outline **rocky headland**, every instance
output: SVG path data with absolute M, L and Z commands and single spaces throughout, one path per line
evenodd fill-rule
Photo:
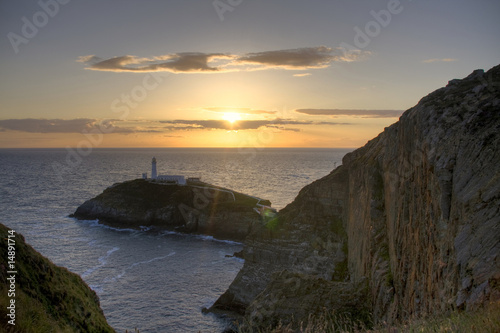
M 246 263 L 229 288 L 209 310 L 243 318 L 247 326 L 271 328 L 279 323 L 302 322 L 326 312 L 347 315 L 368 325 L 384 322 L 391 323 L 457 309 L 470 310 L 500 299 L 500 65 L 486 72 L 477 70 L 463 80 L 451 80 L 447 86 L 427 95 L 414 107 L 406 111 L 399 120 L 361 148 L 345 156 L 342 165 L 323 178 L 303 188 L 293 202 L 280 211 L 276 219 L 253 228 L 246 240 L 243 254 Z
M 97 294 L 87 286 L 85 282 L 76 274 L 70 272 L 66 269 L 55 265 L 26 243 L 23 236 L 14 232 L 9 233 L 9 229 L 0 223 L 0 237 L 5 245 L 0 246 L 0 307 L 0 331 L 7 332 L 115 332 L 107 323 L 100 306 Z M 15 251 L 8 250 L 7 241 L 10 237 L 12 245 Z M 6 260 L 11 257 L 12 267 Z M 11 273 L 14 269 L 15 273 Z
M 185 233 L 209 235 L 219 239 L 239 241 L 243 241 L 251 230 L 262 223 L 262 218 L 254 208 L 261 208 L 259 205 L 270 206 L 271 202 L 223 188 L 200 182 L 194 182 L 183 185 L 141 179 L 137 179 L 113 185 L 94 198 L 83 203 L 71 216 L 80 219 L 97 219 L 104 224 L 121 228 L 136 228 L 151 227 Z

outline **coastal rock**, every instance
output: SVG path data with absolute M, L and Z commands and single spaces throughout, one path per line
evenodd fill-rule
M 12 276 L 12 267 L 8 266 L 7 260 L 8 256 L 7 246 L 0 246 L 0 305 L 0 315 L 2 319 L 0 323 L 0 331 L 6 332 L 114 332 L 114 330 L 108 325 L 99 304 L 98 296 L 86 284 L 80 277 L 64 268 L 56 266 L 26 243 L 22 235 L 14 233 L 14 256 L 12 261 L 15 269 L 15 289 L 12 288 L 7 278 Z M 7 307 L 12 305 L 11 300 L 15 300 L 15 326 L 8 323 L 12 318 L 8 316 L 11 312 Z M 9 229 L 0 223 L 0 238 L 7 243 Z M 9 297 L 9 290 L 13 290 L 13 297 Z
M 132 228 L 151 227 L 182 232 L 209 235 L 221 239 L 240 241 L 244 239 L 255 225 L 261 224 L 260 215 L 253 209 L 259 201 L 258 199 L 236 192 L 202 183 L 185 186 L 148 181 L 143 179 L 137 179 L 113 185 L 96 197 L 83 203 L 71 216 L 80 219 L 99 219 L 100 223 L 122 228 Z M 260 200 L 260 204 L 271 205 L 268 200 Z
M 343 209 L 345 197 L 346 174 L 344 168 L 339 168 L 325 178 L 332 180 L 328 183 L 317 181 L 301 190 L 296 200 L 296 205 L 294 209 L 289 205 L 280 212 L 278 218 L 254 229 L 246 239 L 243 255 L 245 262 L 244 266 L 228 289 L 216 302 L 211 308 L 212 312 L 236 314 L 240 316 L 244 315 L 246 307 L 262 292 L 270 281 L 272 273 L 284 270 L 302 274 L 312 274 L 329 281 L 334 276 L 344 280 L 346 271 L 345 267 L 347 258 L 345 250 L 346 240 L 346 233 L 342 223 Z
M 241 316 L 259 328 L 281 321 L 304 320 L 310 314 L 316 314 L 318 304 L 336 312 L 344 304 L 357 304 L 347 296 L 340 304 L 329 302 L 323 295 L 345 283 L 358 293 L 360 284 L 365 282 L 372 322 L 395 322 L 414 317 L 442 313 L 451 309 L 474 309 L 489 301 L 500 300 L 500 65 L 486 72 L 479 70 L 462 80 L 452 80 L 449 85 L 426 96 L 414 107 L 406 111 L 399 120 L 363 147 L 345 156 L 342 165 L 327 176 L 303 188 L 293 202 L 279 212 L 278 218 L 259 228 L 254 228 L 248 237 L 244 250 L 245 264 L 229 288 L 212 307 L 210 311 L 229 313 L 236 317 Z M 296 288 L 286 288 L 288 279 L 278 278 L 281 271 L 296 274 Z M 309 281 L 320 281 L 322 293 L 317 294 Z M 293 299 L 293 306 L 288 303 L 282 299 Z
M 280 324 L 285 325 L 295 324 L 297 328 L 306 326 L 312 318 L 328 317 L 334 315 L 348 317 L 354 322 L 359 322 L 363 323 L 369 321 L 371 316 L 371 300 L 365 283 L 355 284 L 348 282 L 342 282 L 328 281 L 313 275 L 307 275 L 282 271 L 273 274 L 264 291 L 260 293 L 247 309 L 246 323 L 242 327 L 274 327 Z

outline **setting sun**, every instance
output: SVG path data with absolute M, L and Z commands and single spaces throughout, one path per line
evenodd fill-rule
M 240 120 L 241 120 L 241 118 L 240 114 L 236 113 L 224 113 L 223 118 L 223 119 L 228 121 L 232 124 L 237 121 Z

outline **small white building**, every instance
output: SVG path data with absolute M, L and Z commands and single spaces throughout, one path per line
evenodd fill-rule
M 199 177 L 189 177 L 188 176 L 187 181 L 192 182 L 199 182 L 197 183 L 201 182 L 201 178 Z
M 184 176 L 180 175 L 158 175 L 156 179 L 156 180 L 169 182 L 173 182 L 178 184 L 179 185 L 186 185 L 186 180 Z

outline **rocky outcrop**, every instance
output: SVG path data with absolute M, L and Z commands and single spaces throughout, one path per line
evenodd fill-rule
M 281 211 L 277 219 L 250 233 L 244 251 L 245 265 L 229 288 L 210 309 L 215 312 L 228 312 L 246 317 L 246 322 L 259 326 L 275 323 L 278 318 L 285 323 L 293 317 L 298 324 L 323 308 L 338 312 L 340 308 L 334 290 L 356 290 L 354 298 L 343 298 L 342 304 L 356 304 L 364 292 L 374 324 L 381 321 L 391 322 L 456 308 L 472 309 L 489 301 L 500 299 L 500 65 L 485 73 L 479 69 L 463 80 L 451 80 L 447 86 L 427 95 L 414 107 L 406 111 L 399 120 L 363 147 L 345 156 L 342 165 L 327 176 L 303 188 L 295 200 Z M 317 293 L 311 281 L 317 280 L 323 292 Z M 290 281 L 293 273 L 293 288 L 284 288 Z M 293 299 L 294 306 L 285 303 L 283 299 Z
M 247 238 L 245 243 L 244 254 L 245 264 L 229 288 L 212 307 L 211 311 L 218 313 L 230 313 L 230 315 L 244 315 L 246 308 L 270 282 L 273 272 L 286 270 L 305 275 L 313 275 L 330 281 L 334 275 L 340 280 L 345 278 L 345 264 L 347 259 L 345 248 L 347 243 L 342 218 L 346 193 L 346 177 L 345 168 L 339 168 L 325 178 L 332 180 L 327 182 L 320 180 L 302 189 L 293 206 L 289 205 L 279 213 L 279 218 L 269 222 L 266 226 L 256 227 Z M 340 181 L 335 184 L 334 180 Z
M 243 241 L 253 227 L 261 223 L 260 215 L 253 209 L 258 202 L 264 205 L 271 205 L 269 201 L 261 200 L 236 192 L 203 183 L 198 183 L 184 186 L 136 179 L 111 186 L 98 196 L 82 204 L 71 216 L 80 219 L 97 219 L 104 224 L 124 228 L 153 227 L 187 233 L 192 233 L 210 235 L 220 239 Z
M 99 304 L 99 299 L 95 292 L 91 290 L 79 276 L 55 265 L 36 251 L 26 243 L 23 236 L 14 232 L 8 233 L 9 229 L 0 223 L 0 237 L 4 243 L 0 248 L 0 302 L 0 331 L 7 332 L 115 332 L 107 323 Z M 10 237 L 13 248 L 8 249 L 6 240 Z M 8 257 L 11 262 L 7 262 Z
M 280 322 L 292 317 L 299 321 L 303 327 L 312 326 L 310 321 L 330 316 L 334 313 L 329 309 L 334 309 L 336 315 L 342 318 L 348 318 L 351 323 L 366 323 L 371 321 L 371 301 L 364 282 L 356 284 L 348 282 L 339 282 L 329 281 L 313 275 L 293 273 L 286 271 L 282 271 L 273 274 L 270 282 L 266 287 L 252 302 L 246 310 L 249 321 L 242 326 L 246 328 L 247 326 L 268 328 L 278 326 Z M 315 314 L 314 318 L 310 318 L 310 314 Z M 317 330 L 305 331 L 312 332 Z

